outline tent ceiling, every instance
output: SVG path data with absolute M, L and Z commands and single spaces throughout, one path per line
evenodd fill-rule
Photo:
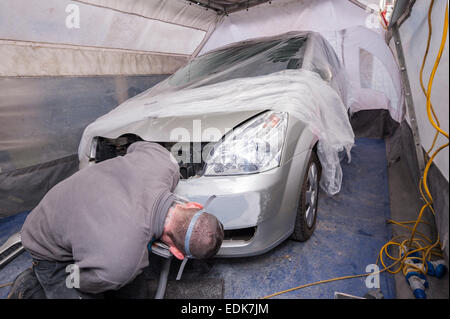
M 188 0 L 189 2 L 194 3 L 205 8 L 215 10 L 219 14 L 225 14 L 247 9 L 256 5 L 269 1 L 270 0 Z

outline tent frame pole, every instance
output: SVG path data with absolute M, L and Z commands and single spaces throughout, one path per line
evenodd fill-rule
M 402 45 L 398 24 L 396 22 L 391 28 L 396 49 L 397 57 L 399 63 L 405 96 L 406 104 L 408 111 L 409 122 L 411 128 L 414 141 L 420 174 L 422 177 L 425 167 L 424 153 L 422 147 L 417 120 L 411 88 L 406 65 L 406 61 Z

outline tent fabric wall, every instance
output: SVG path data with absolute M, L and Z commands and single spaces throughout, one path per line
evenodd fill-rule
M 354 26 L 365 25 L 367 15 L 364 11 L 345 0 L 316 0 L 312 1 L 306 0 L 280 0 L 269 3 L 265 3 L 252 8 L 247 11 L 242 11 L 230 14 L 224 20 L 216 29 L 210 39 L 199 53 L 202 54 L 224 45 L 252 38 L 275 35 L 295 30 L 312 30 L 318 32 L 333 31 L 345 29 Z
M 179 0 L 163 1 L 154 0 L 146 1 L 114 1 L 22 0 L 0 1 L 0 55 L 5 58 L 0 67 L 0 76 L 74 76 L 124 74 L 171 74 L 189 58 L 211 33 L 220 18 L 214 13 Z
M 123 49 L 171 54 L 191 54 L 204 37 L 205 31 L 162 21 L 87 4 L 69 1 L 51 0 L 38 1 L 16 0 L 12 2 L 8 1 L 1 7 L 8 5 L 0 10 L 0 38 L 5 39 L 14 39 L 37 43 L 49 43 L 68 44 L 100 48 L 108 48 Z M 79 23 L 75 22 L 75 16 L 79 17 Z M 20 14 L 22 19 L 16 20 Z
M 0 78 L 0 172 L 10 171 L 58 159 L 69 155 L 76 154 L 82 131 L 86 125 L 98 117 L 108 112 L 114 107 L 137 94 L 151 87 L 167 77 L 167 75 L 146 75 L 148 76 L 94 77 L 77 77 L 15 78 Z
M 2 59 L 0 66 L 0 76 L 6 77 L 31 76 L 87 76 L 110 75 L 135 75 L 158 74 L 171 74 L 188 62 L 188 56 L 183 56 L 154 54 L 146 52 L 136 52 L 124 50 L 82 48 L 66 45 L 36 44 L 20 41 L 0 41 L 0 55 Z
M 146 75 L 144 76 L 107 76 L 85 77 L 35 77 L 29 78 L 0 77 L 0 218 L 15 214 L 34 207 L 49 189 L 78 170 L 77 148 L 84 128 L 98 117 L 108 112 L 119 104 L 149 88 L 167 77 L 167 75 Z
M 405 53 L 407 70 L 410 81 L 421 142 L 424 149 L 428 150 L 431 146 L 435 134 L 435 130 L 429 122 L 426 109 L 426 99 L 420 86 L 420 71 L 428 37 L 428 28 L 427 15 L 430 1 L 416 1 L 410 17 L 404 22 L 400 28 L 400 34 Z M 435 77 L 432 90 L 431 101 L 444 131 L 449 131 L 449 119 L 448 115 L 449 105 L 449 40 L 447 35 L 447 40 L 440 64 Z M 435 2 L 431 17 L 433 29 L 430 48 L 427 61 L 424 70 L 424 84 L 427 87 L 429 77 L 439 50 L 442 37 L 446 0 L 437 0 Z M 435 160 L 435 163 L 448 182 L 449 180 L 449 153 L 448 150 L 439 153 Z M 441 145 L 445 143 L 446 139 L 440 135 L 436 145 Z
M 211 10 L 206 10 L 198 6 L 192 5 L 183 0 L 161 0 L 157 1 L 139 0 L 130 0 L 126 1 L 122 0 L 75 0 L 75 2 L 84 3 L 95 5 L 145 17 L 151 19 L 162 21 L 169 23 L 205 31 L 209 30 L 212 24 L 215 24 L 218 18 L 216 13 Z
M 216 29 L 200 52 L 202 54 L 227 44 L 251 38 L 274 35 L 296 30 L 312 30 L 320 32 L 332 45 L 346 67 L 352 87 L 350 95 L 350 110 L 354 112 L 366 109 L 388 109 L 393 119 L 399 122 L 403 116 L 403 99 L 399 69 L 392 53 L 384 40 L 384 31 L 379 24 L 378 20 L 374 21 L 371 13 L 365 11 L 346 0 L 328 0 L 306 1 L 283 0 L 257 6 L 248 11 L 237 12 L 229 15 L 224 20 Z M 366 51 L 373 62 L 369 65 L 360 63 L 361 50 Z M 365 79 L 366 85 L 362 85 L 361 77 Z
M 415 1 L 410 17 L 401 25 L 399 30 L 405 55 L 406 63 L 420 138 L 424 152 L 430 149 L 436 131 L 429 122 L 426 109 L 426 98 L 420 85 L 420 70 L 428 39 L 428 24 L 427 17 L 430 1 Z M 432 196 L 435 213 L 435 221 L 440 237 L 445 260 L 449 263 L 449 176 L 449 151 L 447 147 L 438 154 L 431 166 L 427 179 L 429 188 Z M 433 83 L 431 101 L 444 131 L 449 131 L 449 52 L 448 46 L 449 40 L 447 36 L 445 49 Z M 433 30 L 427 62 L 424 69 L 423 78 L 425 87 L 427 87 L 429 78 L 438 53 L 442 38 L 446 0 L 435 0 L 431 18 Z M 401 123 L 401 131 L 397 134 L 401 135 L 400 143 L 394 143 L 394 148 L 398 148 L 401 155 L 407 162 L 412 176 L 417 186 L 421 177 L 417 161 L 415 147 L 408 113 L 405 121 Z M 444 137 L 440 136 L 435 144 L 438 147 L 448 142 Z M 396 46 L 391 40 L 391 47 Z

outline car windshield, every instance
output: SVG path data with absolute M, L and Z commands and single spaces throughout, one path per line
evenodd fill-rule
M 346 102 L 346 93 L 344 89 L 345 75 L 341 68 L 339 60 L 330 44 L 321 36 L 313 32 L 295 32 L 267 39 L 257 39 L 243 42 L 210 52 L 191 60 L 190 62 L 165 80 L 134 98 L 143 98 L 176 91 L 187 88 L 191 89 L 239 78 L 246 78 L 267 75 L 287 69 L 303 69 L 317 73 L 322 79 L 330 84 Z
M 294 37 L 261 42 L 248 42 L 240 45 L 227 48 L 208 53 L 190 61 L 186 66 L 180 69 L 167 80 L 167 84 L 172 88 L 197 87 L 216 83 L 237 78 L 265 75 L 287 69 L 293 69 L 301 67 L 305 46 L 307 39 L 307 35 L 298 35 Z

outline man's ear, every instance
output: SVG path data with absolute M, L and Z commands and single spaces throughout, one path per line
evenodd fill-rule
M 177 259 L 182 260 L 184 259 L 184 255 L 178 248 L 174 246 L 170 246 L 169 249 L 169 250 Z
M 203 209 L 203 205 L 199 204 L 201 203 L 193 202 L 186 202 L 188 203 L 178 204 L 179 205 L 183 208 L 188 209 Z

